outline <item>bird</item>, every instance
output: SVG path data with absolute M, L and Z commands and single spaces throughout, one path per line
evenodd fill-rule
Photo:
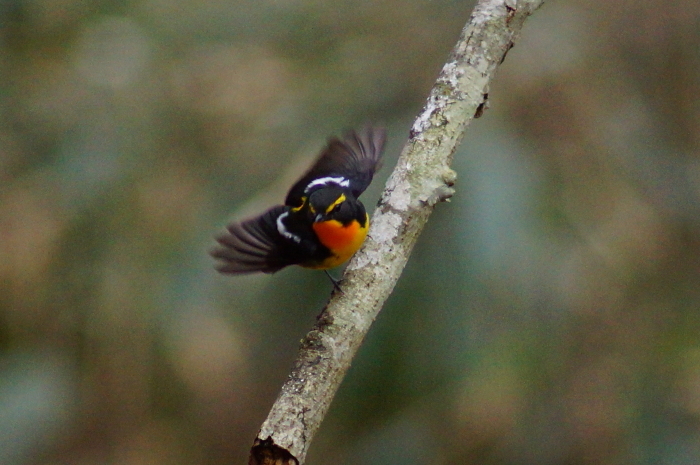
M 289 190 L 283 205 L 274 206 L 258 216 L 229 224 L 224 232 L 216 237 L 217 246 L 209 252 L 217 261 L 216 269 L 222 274 L 235 275 L 255 273 L 273 273 L 292 265 L 325 271 L 336 289 L 342 292 L 337 281 L 328 273 L 328 269 L 341 265 L 357 251 L 365 240 L 369 226 L 369 216 L 359 197 L 370 184 L 376 171 L 380 168 L 386 137 L 385 128 L 367 125 L 360 130 L 347 132 L 342 138 L 332 137 L 311 167 Z

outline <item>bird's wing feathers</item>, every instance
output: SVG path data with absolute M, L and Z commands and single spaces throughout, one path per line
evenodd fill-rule
M 340 178 L 347 181 L 347 185 L 355 197 L 359 196 L 369 185 L 375 172 L 379 169 L 379 164 L 382 154 L 386 137 L 386 131 L 382 128 L 373 127 L 368 125 L 358 132 L 354 131 L 349 132 L 343 139 L 333 138 L 329 140 L 328 145 L 308 172 L 290 189 L 285 202 L 288 206 L 297 207 L 302 204 L 302 199 L 308 186 L 315 181 L 329 180 L 338 183 Z M 328 179 L 333 177 L 336 181 Z
M 210 252 L 213 257 L 219 259 L 221 263 L 216 267 L 221 273 L 232 274 L 244 274 L 258 272 L 272 273 L 297 262 L 289 254 L 284 253 L 286 239 L 281 236 L 277 229 L 276 222 L 278 217 L 289 209 L 284 206 L 276 206 L 259 216 L 240 222 L 229 224 L 227 231 L 216 238 L 219 245 Z

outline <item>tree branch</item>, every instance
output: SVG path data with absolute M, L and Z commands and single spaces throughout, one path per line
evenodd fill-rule
M 410 132 L 410 137 L 389 180 L 374 215 L 368 237 L 363 247 L 350 262 L 343 279 L 344 294 L 334 293 L 314 327 L 303 340 L 301 348 L 290 375 L 262 426 L 251 450 L 249 465 L 278 464 L 300 464 L 304 462 L 310 442 L 326 413 L 338 387 L 369 328 L 393 289 L 424 226 L 436 203 L 451 198 L 456 174 L 450 167 L 454 151 L 472 119 L 479 116 L 486 107 L 489 83 L 519 33 L 526 18 L 541 5 L 542 0 L 480 0 L 471 16 Z

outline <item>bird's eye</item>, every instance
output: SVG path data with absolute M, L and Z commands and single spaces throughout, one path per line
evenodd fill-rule
M 340 194 L 340 196 L 327 207 L 325 211 L 327 215 L 328 215 L 339 212 L 342 206 L 346 201 L 347 200 L 344 194 Z

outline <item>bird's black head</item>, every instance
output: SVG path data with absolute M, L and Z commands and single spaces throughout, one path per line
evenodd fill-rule
M 364 207 L 360 201 L 356 199 L 348 189 L 337 185 L 328 185 L 313 191 L 308 198 L 309 213 L 314 222 L 331 220 L 335 220 L 345 224 L 349 223 L 354 219 L 364 221 L 366 215 Z

